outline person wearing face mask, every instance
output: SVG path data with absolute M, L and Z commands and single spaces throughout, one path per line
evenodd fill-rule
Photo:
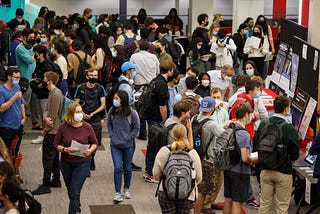
M 17 66 L 16 57 L 16 49 L 18 45 L 22 42 L 23 38 L 22 31 L 16 31 L 13 36 L 13 40 L 10 43 L 10 52 L 9 65 L 12 66 Z
M 210 49 L 211 44 L 210 40 L 208 36 L 208 29 L 205 27 L 207 27 L 209 23 L 208 16 L 207 14 L 200 14 L 197 19 L 199 25 L 193 32 L 192 37 L 192 41 L 197 37 L 201 38 L 201 39 L 203 43 L 203 47 L 199 50 L 200 56 L 204 55 L 211 54 Z M 210 70 L 211 66 L 211 63 L 206 63 L 205 65 L 205 69 L 206 71 Z
M 30 29 L 30 24 L 27 20 L 23 19 L 24 13 L 23 9 L 21 8 L 17 8 L 16 11 L 15 15 L 16 17 L 12 19 L 7 23 L 7 27 L 11 29 L 11 30 L 15 32 L 15 31 L 19 30 Z
M 198 77 L 199 82 L 200 80 L 200 85 L 198 86 L 194 92 L 199 95 L 203 98 L 203 97 L 210 96 L 210 89 L 211 91 L 210 82 L 210 76 L 206 73 L 200 73 Z
M 223 100 L 227 101 L 229 97 L 233 94 L 232 82 L 231 81 L 232 77 L 234 74 L 234 70 L 232 66 L 227 64 L 228 65 L 224 65 L 221 70 L 211 70 L 207 72 L 209 74 L 210 78 L 210 87 L 212 88 L 217 87 L 221 89 L 222 91 Z
M 180 72 L 177 70 L 175 70 L 172 76 L 168 77 L 168 84 L 167 82 L 168 87 L 169 97 L 168 104 L 169 118 L 173 116 L 173 112 L 174 100 L 175 96 L 178 94 L 177 87 L 176 87 L 178 83 L 180 80 Z M 141 131 L 140 132 L 141 134 Z
M 113 107 L 109 110 L 108 115 L 107 125 L 108 131 L 110 138 L 110 146 L 111 154 L 114 166 L 114 173 L 115 195 L 113 201 L 115 203 L 123 202 L 123 198 L 127 199 L 131 198 L 130 188 L 132 173 L 132 161 L 135 148 L 135 136 L 139 133 L 140 125 L 138 113 L 134 110 L 130 108 L 129 103 L 129 98 L 127 92 L 119 90 L 115 94 L 113 98 Z M 124 185 L 123 194 L 121 194 L 122 178 L 122 172 L 124 172 Z
M 93 13 L 92 9 L 88 8 L 85 8 L 83 12 L 82 19 L 83 17 L 84 22 L 85 22 L 87 27 L 92 26 L 93 24 L 88 22 L 90 21 L 89 20 L 93 17 Z
M 269 118 L 269 124 L 279 124 L 282 128 L 282 141 L 286 147 L 285 161 L 275 169 L 269 169 L 261 166 L 261 178 L 260 182 L 261 186 L 261 192 L 259 213 L 263 214 L 272 213 L 271 209 L 273 206 L 276 213 L 287 213 L 291 199 L 291 195 L 293 183 L 292 174 L 293 172 L 292 165 L 299 157 L 300 151 L 300 147 L 298 139 L 298 133 L 296 129 L 291 124 L 285 123 L 282 127 L 280 124 L 286 121 L 286 116 L 290 111 L 290 99 L 286 96 L 277 96 L 273 102 L 275 114 L 271 115 L 273 116 Z M 259 140 L 262 134 L 265 129 L 263 129 L 266 125 L 266 121 L 262 121 L 259 126 L 254 139 L 254 144 L 259 144 Z M 312 147 L 310 149 L 310 150 L 312 154 Z
M 55 34 L 54 38 L 50 41 L 50 47 L 52 47 L 54 43 L 58 42 L 59 41 L 64 41 L 65 34 L 64 33 L 64 28 L 65 26 L 63 21 L 61 20 L 55 20 L 52 24 L 51 29 L 54 29 L 54 34 Z
M 248 54 L 248 60 L 250 60 L 254 61 L 257 67 L 257 69 L 256 73 L 258 73 L 264 78 L 262 75 L 264 66 L 264 61 L 265 57 L 269 52 L 269 44 L 268 40 L 263 37 L 262 34 L 262 27 L 258 25 L 255 25 L 253 29 L 253 33 L 252 37 L 249 37 L 246 41 L 243 51 L 246 54 Z M 261 39 L 258 47 L 253 47 L 252 45 L 252 41 L 250 41 L 257 38 Z
M 171 55 L 166 52 L 165 43 L 162 41 L 158 41 L 156 42 L 155 51 L 158 58 L 159 62 L 160 63 L 166 60 L 171 61 L 172 61 L 172 59 Z
M 45 108 L 43 118 L 44 123 L 42 135 L 44 136 L 42 148 L 43 177 L 42 184 L 37 189 L 33 191 L 33 194 L 36 195 L 46 194 L 51 192 L 51 187 L 61 187 L 59 165 L 59 155 L 55 148 L 53 147 L 54 139 L 61 122 L 61 116 L 62 108 L 64 100 L 63 95 L 59 89 L 56 86 L 59 80 L 59 76 L 55 72 L 49 71 L 44 74 L 44 80 L 42 81 L 46 82 L 46 88 L 50 91 L 48 97 L 48 101 Z M 51 181 L 51 171 L 53 175 L 53 179 Z
M 83 109 L 83 119 L 91 125 L 95 133 L 99 146 L 101 145 L 102 133 L 102 128 L 101 121 L 104 115 L 104 112 L 106 108 L 106 92 L 103 86 L 98 83 L 98 72 L 95 68 L 90 68 L 87 73 L 88 82 L 78 85 L 77 89 L 76 89 L 74 98 L 75 102 L 80 103 Z M 95 154 L 93 152 L 91 162 L 91 170 L 95 170 L 95 165 L 94 156 Z
M 248 28 L 249 26 L 248 33 L 248 34 L 243 35 L 245 36 L 245 40 L 250 37 L 252 36 L 252 34 L 254 23 L 254 19 L 251 17 L 247 17 L 245 21 L 242 23 L 247 24 Z
M 199 70 L 196 68 L 192 66 L 188 68 L 187 68 L 185 76 L 182 78 L 181 78 L 177 87 L 178 91 L 178 93 L 182 93 L 185 92 L 186 89 L 186 85 L 185 81 L 188 76 L 192 76 L 197 77 L 199 74 Z
M 200 37 L 196 37 L 192 42 L 191 51 L 190 49 L 188 56 L 189 54 L 190 65 L 198 69 L 200 73 L 204 73 L 205 71 L 205 62 L 201 60 L 200 50 L 203 48 L 203 43 Z
M 91 156 L 96 151 L 98 143 L 94 131 L 89 123 L 83 121 L 83 114 L 81 105 L 77 103 L 72 103 L 68 108 L 64 118 L 64 123 L 62 123 L 57 131 L 53 146 L 57 151 L 61 153 L 60 169 L 64 179 L 64 182 L 67 188 L 69 199 L 69 206 L 68 211 L 63 211 L 64 213 L 75 214 L 81 212 L 80 201 L 81 190 L 86 179 L 90 172 Z M 77 155 L 73 154 L 73 153 L 80 151 L 72 147 L 72 141 L 76 141 L 77 143 L 81 144 L 87 148 L 84 152 Z
M 20 135 L 19 129 L 24 125 L 26 119 L 25 110 L 22 97 L 22 93 L 19 86 L 20 74 L 20 70 L 16 67 L 10 67 L 4 72 L 6 80 L 3 86 L 0 87 L 0 136 L 3 140 L 7 147 L 10 148 L 12 142 L 16 135 Z
M 245 74 L 247 74 L 250 78 L 254 76 L 260 76 L 258 72 L 257 73 L 257 68 L 255 63 L 251 60 L 248 60 L 245 65 L 244 68 L 245 66 Z
M 242 23 L 243 24 L 240 24 L 238 28 L 237 33 L 233 34 L 232 38 L 237 48 L 234 54 L 238 61 L 238 66 L 234 65 L 236 75 L 237 74 L 242 74 L 243 72 L 243 63 L 244 57 L 243 50 L 245 42 L 245 35 L 248 34 L 248 27 L 246 24 Z
M 134 78 L 135 78 L 137 73 L 135 69 L 138 68 L 138 65 L 131 62 L 124 62 L 121 66 L 122 73 L 120 77 L 119 78 L 119 83 L 122 83 L 118 85 L 118 90 L 121 90 L 127 92 L 129 99 L 129 104 L 132 105 L 133 103 L 133 91 L 132 86 L 134 82 Z

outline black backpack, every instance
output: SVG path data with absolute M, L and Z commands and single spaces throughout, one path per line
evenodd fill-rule
M 180 64 L 182 51 L 180 46 L 177 41 L 173 38 L 169 37 L 164 37 L 161 39 L 160 40 L 164 42 L 166 47 L 166 52 L 171 55 L 173 62 L 178 65 Z
M 287 150 L 286 146 L 283 142 L 283 136 L 282 127 L 286 125 L 286 122 L 278 123 L 271 123 L 270 120 L 266 120 L 264 126 L 261 130 L 259 134 L 257 145 L 258 156 L 259 164 L 263 169 L 274 169 L 280 166 L 284 163 L 287 158 Z
M 207 150 L 210 144 L 211 139 L 205 146 L 205 143 L 201 141 L 202 129 L 203 125 L 207 122 L 211 120 L 210 118 L 206 118 L 204 119 L 200 122 L 197 117 L 199 116 L 197 115 L 195 115 L 192 119 L 192 131 L 194 142 L 194 149 L 197 151 L 199 156 L 202 161 L 207 154 Z
M 63 74 L 59 65 L 51 61 L 49 62 L 52 64 L 54 71 L 54 72 L 58 74 L 59 78 L 58 82 L 56 86 L 59 88 L 60 88 L 63 78 Z
M 148 149 L 148 153 L 149 153 L 151 157 L 155 157 L 158 152 L 163 146 L 167 146 L 168 144 L 168 138 L 170 130 L 172 130 L 176 123 L 169 125 L 171 126 L 165 127 L 163 123 L 159 123 L 161 124 L 156 124 L 152 126 L 149 130 L 149 137 L 147 149 Z
M 129 82 L 123 79 L 124 80 L 119 81 L 117 84 L 110 88 L 109 89 L 107 95 L 107 112 L 113 105 L 113 99 L 116 92 L 118 91 L 121 84 L 126 84 L 130 85 Z
M 229 55 L 230 53 L 233 61 L 233 66 L 239 67 L 238 58 L 236 54 L 236 52 L 232 52 L 232 51 L 228 49 Z M 230 44 L 229 41 L 230 41 L 230 37 L 227 37 L 226 40 L 226 44 L 230 45 L 228 44 Z M 216 41 L 216 44 L 218 44 L 218 38 Z
M 87 55 L 85 52 L 85 58 L 82 60 L 80 56 L 76 53 L 74 52 L 73 54 L 78 58 L 79 62 L 79 66 L 77 74 L 75 81 L 78 85 L 79 84 L 83 83 L 87 81 L 86 76 L 88 70 L 91 66 L 88 64 L 87 59 Z
M 153 112 L 155 107 L 155 101 L 154 99 L 156 91 L 155 91 L 157 80 L 155 79 L 153 79 L 150 83 L 149 85 L 145 85 L 141 94 L 138 100 L 136 105 L 136 109 L 141 119 L 145 119 L 143 120 L 149 119 L 150 112 Z
M 29 190 L 24 190 L 25 195 L 25 199 L 28 206 L 29 207 L 27 211 L 26 210 L 26 214 L 40 214 L 42 210 L 42 206 L 40 202 L 35 199 L 31 191 Z

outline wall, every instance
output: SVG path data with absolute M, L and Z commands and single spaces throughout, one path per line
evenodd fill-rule
M 15 18 L 15 12 L 17 8 L 20 8 L 25 9 L 25 7 L 24 0 L 11 0 L 11 7 L 9 8 L 0 7 L 0 20 L 5 20 L 7 22 L 11 20 L 13 18 Z

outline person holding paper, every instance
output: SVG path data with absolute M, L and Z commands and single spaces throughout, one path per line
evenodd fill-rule
M 54 140 L 54 146 L 58 152 L 61 152 L 60 168 L 68 191 L 69 200 L 69 214 L 74 214 L 81 212 L 80 205 L 80 195 L 82 187 L 90 171 L 92 155 L 97 150 L 98 141 L 91 125 L 83 120 L 83 113 L 81 105 L 77 103 L 74 103 L 69 106 L 64 118 L 65 122 L 60 125 Z M 79 144 L 87 146 L 87 149 L 79 156 L 78 152 L 84 149 Z M 77 145 L 77 148 L 74 148 L 70 145 Z
M 255 25 L 253 29 L 253 35 L 247 39 L 244 48 L 243 52 L 248 55 L 248 60 L 253 60 L 257 67 L 257 71 L 261 77 L 263 70 L 265 57 L 269 52 L 269 44 L 268 40 L 263 37 L 262 34 L 262 27 L 258 25 Z
M 114 204 L 123 201 L 123 196 L 126 200 L 131 198 L 131 194 L 129 189 L 131 181 L 132 173 L 132 160 L 134 152 L 135 138 L 139 132 L 140 128 L 140 122 L 138 114 L 135 110 L 131 109 L 129 105 L 129 99 L 128 94 L 124 91 L 119 90 L 115 94 L 113 100 L 113 107 L 109 110 L 107 123 L 108 131 L 110 138 L 110 148 L 113 162 L 114 166 L 114 180 L 116 193 L 113 200 Z M 124 187 L 123 194 L 121 194 L 122 176 L 124 170 Z

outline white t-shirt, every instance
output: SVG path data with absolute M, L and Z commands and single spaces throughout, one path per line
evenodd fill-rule
M 67 79 L 68 75 L 67 64 L 67 62 L 64 56 L 61 55 L 60 57 L 55 60 L 55 64 L 56 62 L 57 66 L 58 64 L 61 70 L 63 75 L 63 79 Z
M 5 214 L 19 214 L 19 211 L 16 209 L 12 209 L 8 210 Z

